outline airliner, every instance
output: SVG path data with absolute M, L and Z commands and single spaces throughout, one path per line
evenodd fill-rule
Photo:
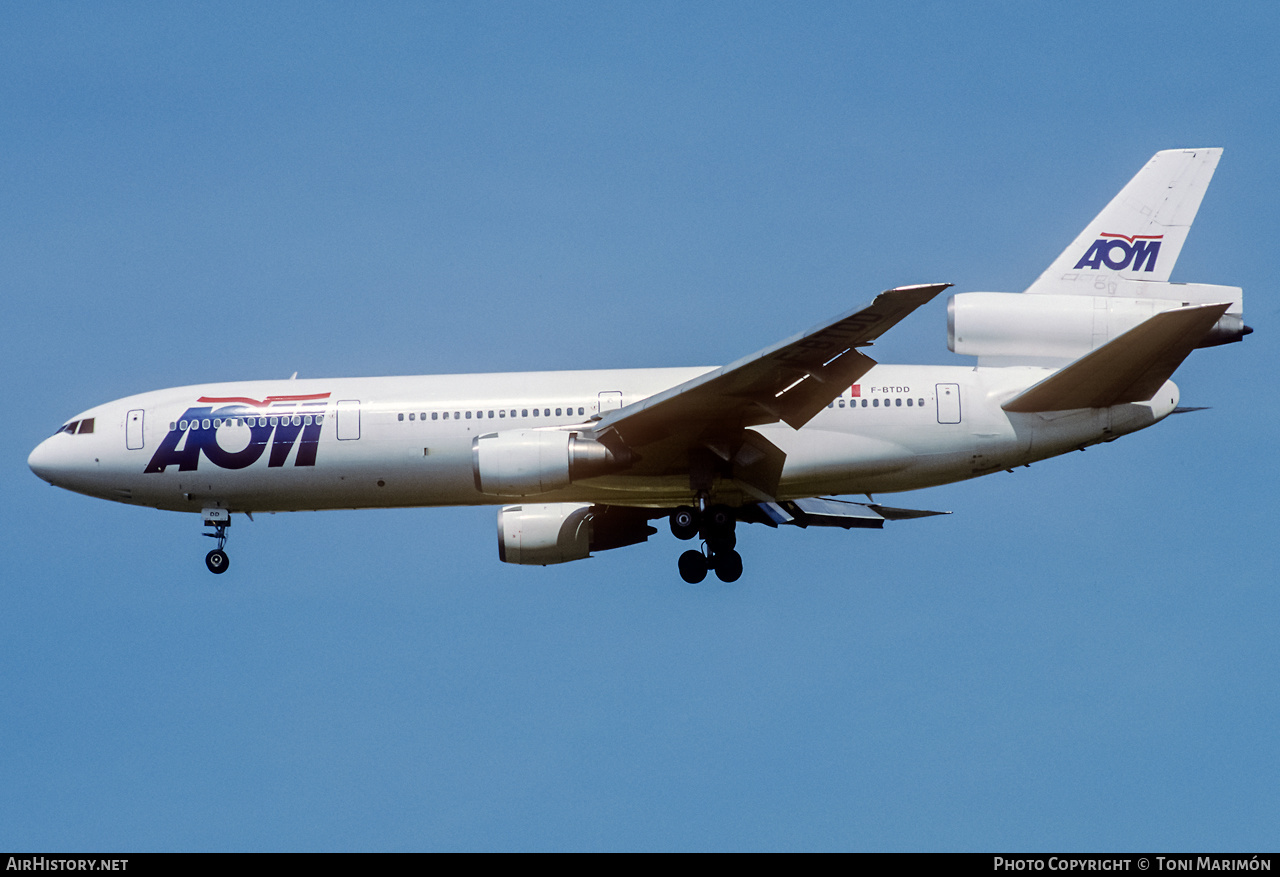
M 228 570 L 227 537 L 233 515 L 323 509 L 497 505 L 498 558 L 512 564 L 553 565 L 648 540 L 662 518 L 678 540 L 699 540 L 677 560 L 682 579 L 697 584 L 711 571 L 725 583 L 739 579 L 744 567 L 736 546 L 737 525 L 864 528 L 942 513 L 882 505 L 875 497 L 1009 470 L 1142 430 L 1181 410 L 1172 374 L 1194 349 L 1239 341 L 1246 335 L 1241 288 L 1168 281 L 1221 154 L 1216 148 L 1163 150 L 1155 155 L 1031 286 L 1021 293 L 973 292 L 951 295 L 947 306 L 948 346 L 957 354 L 976 357 L 976 366 L 880 365 L 863 350 L 951 284 L 906 285 L 880 293 L 869 303 L 722 367 L 628 369 L 210 383 L 143 393 L 90 408 L 64 423 L 29 454 L 29 468 L 51 485 L 116 502 L 198 514 L 216 542 L 205 563 L 214 574 Z

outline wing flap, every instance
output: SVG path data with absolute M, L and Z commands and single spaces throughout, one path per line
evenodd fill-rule
M 861 503 L 822 497 L 811 497 L 791 501 L 760 503 L 759 507 L 764 515 L 774 526 L 785 524 L 802 527 L 875 528 L 883 528 L 885 520 L 901 520 L 947 514 L 951 512 L 892 508 L 873 503 Z
M 1038 412 L 1088 408 L 1103 408 L 1118 404 L 1149 401 L 1231 305 L 1227 303 L 1178 308 L 1158 314 L 1071 363 L 1003 404 L 1002 409 L 1012 412 Z

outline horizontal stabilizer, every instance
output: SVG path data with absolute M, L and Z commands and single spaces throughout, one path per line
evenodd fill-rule
M 759 508 L 774 525 L 787 524 L 803 527 L 882 528 L 885 520 L 899 520 L 947 514 L 951 512 L 891 508 L 875 504 L 858 503 L 828 498 L 813 497 L 793 501 L 760 503 Z
M 1115 405 L 1149 401 L 1216 323 L 1231 304 L 1224 303 L 1188 307 L 1162 312 L 1071 363 L 1004 404 L 1002 409 L 1012 412 L 1040 412 L 1087 408 L 1103 408 Z

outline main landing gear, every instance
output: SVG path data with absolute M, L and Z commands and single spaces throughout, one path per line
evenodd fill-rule
M 689 505 L 674 509 L 669 519 L 673 535 L 682 540 L 689 540 L 701 534 L 704 549 L 686 551 L 679 557 L 678 566 L 683 581 L 696 585 L 704 580 L 709 570 L 713 570 L 720 580 L 727 583 L 736 581 L 743 573 L 742 557 L 734 550 L 736 543 L 735 529 L 736 518 L 732 509 L 722 505 L 714 505 L 702 511 Z
M 217 539 L 217 547 L 209 552 L 205 559 L 206 565 L 210 572 L 217 574 L 225 572 L 229 565 L 229 557 L 224 549 L 227 538 L 227 529 L 231 523 L 228 509 L 205 509 L 203 513 L 205 525 L 213 528 L 215 532 L 207 532 L 202 535 Z

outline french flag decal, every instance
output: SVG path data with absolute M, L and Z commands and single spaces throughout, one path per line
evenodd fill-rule
M 851 397 L 854 398 L 860 397 L 860 384 L 855 384 L 851 386 Z

